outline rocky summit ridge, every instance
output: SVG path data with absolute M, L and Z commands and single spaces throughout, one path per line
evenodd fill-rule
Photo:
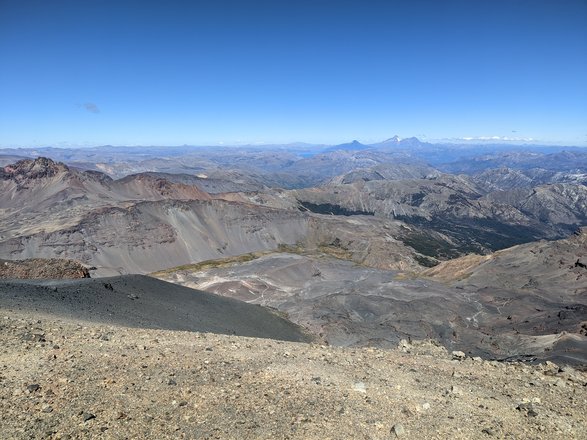
M 23 159 L 11 165 L 7 165 L 0 169 L 0 179 L 13 179 L 20 182 L 31 179 L 37 179 L 47 177 L 52 177 L 60 173 L 63 173 L 69 171 L 69 167 L 61 162 L 57 162 L 45 157 L 39 157 L 34 159 Z
M 6 309 L 0 321 L 0 345 L 2 352 L 0 367 L 0 437 L 15 439 L 110 439 L 131 438 L 174 439 L 188 438 L 211 439 L 417 439 L 585 439 L 587 435 L 587 375 L 567 367 L 561 368 L 549 362 L 536 366 L 485 361 L 457 352 L 450 353 L 434 344 L 402 341 L 397 350 L 335 348 L 318 345 L 202 333 L 150 330 L 89 323 Z

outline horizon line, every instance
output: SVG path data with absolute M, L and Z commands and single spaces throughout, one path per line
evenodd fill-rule
M 512 138 L 495 136 L 463 137 L 432 139 L 421 139 L 415 135 L 403 138 L 396 135 L 380 141 L 368 141 L 362 142 L 356 139 L 352 139 L 344 142 L 331 143 L 300 141 L 282 142 L 259 141 L 255 142 L 231 141 L 220 141 L 208 143 L 197 143 L 141 144 L 111 143 L 99 144 L 60 142 L 56 144 L 40 144 L 32 146 L 18 145 L 20 146 L 8 145 L 0 146 L 0 150 L 16 149 L 20 150 L 41 149 L 72 149 L 113 148 L 202 148 L 261 147 L 284 147 L 297 145 L 311 147 L 331 147 L 356 143 L 369 147 L 375 147 L 388 142 L 401 146 L 404 141 L 408 140 L 430 145 L 481 146 L 541 147 L 559 147 L 582 148 L 587 147 L 587 141 L 584 145 L 555 141 L 544 141 L 532 138 Z

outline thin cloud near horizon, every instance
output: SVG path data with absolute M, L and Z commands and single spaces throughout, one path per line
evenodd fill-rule
M 529 137 L 521 137 L 499 136 L 469 136 L 465 137 L 460 137 L 452 138 L 452 140 L 463 141 L 536 141 L 536 139 Z

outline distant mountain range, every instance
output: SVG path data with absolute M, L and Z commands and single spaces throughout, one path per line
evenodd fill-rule
M 32 258 L 75 259 L 84 264 L 92 277 L 156 272 L 170 281 L 277 308 L 332 344 L 394 346 L 403 338 L 432 338 L 445 345 L 489 357 L 505 358 L 538 354 L 540 358 L 584 363 L 586 309 L 581 299 L 584 294 L 585 234 L 565 238 L 587 224 L 586 152 L 530 149 L 494 150 L 432 145 L 413 139 L 394 138 L 373 146 L 354 142 L 333 147 L 274 147 L 135 149 L 43 150 L 64 160 L 42 157 L 19 159 L 35 151 L 9 152 L 0 166 L 0 259 L 9 260 Z M 436 265 L 439 271 L 424 271 Z M 541 312 L 531 311 L 539 303 Z

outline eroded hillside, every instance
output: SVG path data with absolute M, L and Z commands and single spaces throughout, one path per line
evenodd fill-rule
M 213 197 L 194 186 L 183 183 L 187 179 L 167 179 L 151 174 L 139 174 L 116 180 L 97 172 L 80 172 L 42 157 L 34 161 L 29 160 L 5 167 L 1 182 L 2 230 L 0 234 L 0 254 L 12 259 L 37 258 L 73 258 L 96 268 L 95 275 L 111 275 L 121 273 L 145 273 L 183 264 L 251 252 L 276 249 L 281 245 L 299 245 L 313 248 L 324 247 L 346 254 L 354 261 L 390 268 L 418 268 L 417 254 L 395 238 L 402 222 L 374 220 L 357 220 L 333 218 L 321 218 L 293 209 L 258 205 L 251 197 L 219 193 Z

